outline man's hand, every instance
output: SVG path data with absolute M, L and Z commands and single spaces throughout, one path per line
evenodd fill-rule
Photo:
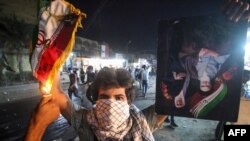
M 167 87 L 167 85 L 162 82 L 161 89 L 163 96 L 168 100 L 172 100 L 172 96 L 170 95 L 169 95 Z
M 185 97 L 182 89 L 181 91 L 175 98 L 175 105 L 177 108 L 181 108 L 185 106 Z
M 249 4 L 248 2 L 244 2 L 241 0 L 226 0 L 225 4 L 223 6 L 223 10 L 224 14 L 228 17 L 228 19 L 232 21 L 237 22 L 242 19 L 246 19 L 249 20 L 250 16 L 249 8 Z
M 63 92 L 61 89 L 60 82 L 60 75 L 58 74 L 54 79 L 52 88 L 51 92 L 51 96 L 43 97 L 42 98 L 34 111 L 31 119 L 29 125 L 28 131 L 25 138 L 25 141 L 37 141 L 41 140 L 44 133 L 46 129 L 49 125 L 50 124 L 59 117 L 60 113 L 61 112 L 64 117 L 69 121 L 70 121 L 70 115 L 71 111 L 70 106 L 70 102 L 68 98 Z
M 48 96 L 50 97 L 42 97 L 41 101 L 40 102 L 36 108 L 33 114 L 29 124 L 29 128 L 25 138 L 25 141 L 40 141 L 46 129 L 49 125 L 50 124 L 59 117 L 60 113 L 60 109 L 59 107 L 54 101 L 52 96 Z
M 42 121 L 47 127 L 50 124 L 59 117 L 60 113 L 60 109 L 58 105 L 59 104 L 56 104 L 53 98 L 54 97 L 43 97 L 40 102 L 36 110 L 35 120 L 40 121 Z

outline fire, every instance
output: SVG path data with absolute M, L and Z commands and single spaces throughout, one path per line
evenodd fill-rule
M 52 96 L 51 90 L 52 86 L 52 82 L 51 84 L 48 80 L 45 84 L 46 85 L 40 84 L 40 90 L 43 96 L 46 97 L 48 96 Z

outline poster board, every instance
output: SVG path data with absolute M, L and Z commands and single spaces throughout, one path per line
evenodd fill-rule
M 241 92 L 242 76 L 244 61 L 244 46 L 246 38 L 247 24 L 243 22 L 238 23 L 234 23 L 222 17 L 215 15 L 210 15 L 206 16 L 176 18 L 168 20 L 163 20 L 159 22 L 158 39 L 159 39 L 157 53 L 157 73 L 156 96 L 156 112 L 159 114 L 164 114 L 195 118 L 216 120 L 225 121 L 237 121 L 239 109 L 239 104 Z

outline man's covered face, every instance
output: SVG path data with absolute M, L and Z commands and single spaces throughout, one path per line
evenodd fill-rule
M 104 90 L 106 89 L 100 89 L 99 92 L 98 100 L 96 102 L 96 106 L 95 110 L 96 112 L 96 116 L 98 120 L 100 128 L 102 128 L 108 130 L 116 130 L 119 126 L 125 122 L 126 122 L 130 115 L 129 110 L 130 106 L 129 106 L 125 92 L 125 88 L 111 88 L 111 89 Z

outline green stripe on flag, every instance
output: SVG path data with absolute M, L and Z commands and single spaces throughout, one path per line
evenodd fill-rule
M 222 91 L 218 94 L 220 95 L 217 96 L 210 102 L 202 108 L 199 112 L 197 117 L 204 117 L 219 103 L 223 100 L 227 93 L 227 85 L 223 83 L 223 85 L 222 83 L 223 87 Z

